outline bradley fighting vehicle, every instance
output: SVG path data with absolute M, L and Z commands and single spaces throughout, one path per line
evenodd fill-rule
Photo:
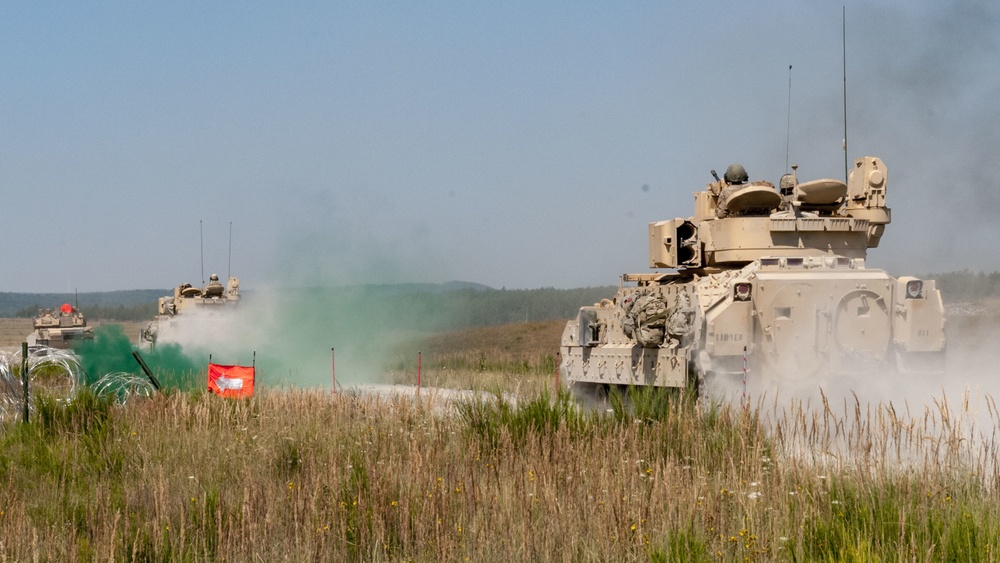
M 777 191 L 770 182 L 749 182 L 743 166 L 731 165 L 724 176 L 695 194 L 695 216 L 649 224 L 649 266 L 675 272 L 624 274 L 615 297 L 581 309 L 576 319 L 568 323 L 561 338 L 562 376 L 569 384 L 638 385 L 679 387 L 711 377 L 742 374 L 746 357 L 756 377 L 768 376 L 776 381 L 801 381 L 822 374 L 870 374 L 877 377 L 889 372 L 941 372 L 945 348 L 943 303 L 934 281 L 892 276 L 882 270 L 866 268 L 866 250 L 877 246 L 891 215 L 885 204 L 888 171 L 880 158 L 857 158 L 847 183 L 827 179 L 798 183 L 796 169 L 782 177 Z
M 34 331 L 28 336 L 26 340 L 30 348 L 35 349 L 42 347 L 65 349 L 70 348 L 75 344 L 84 341 L 94 339 L 93 328 L 89 326 L 82 312 L 66 302 L 58 310 L 40 309 L 38 315 L 33 321 Z
M 175 287 L 172 295 L 159 298 L 157 316 L 141 330 L 141 340 L 154 345 L 162 332 L 176 325 L 176 318 L 188 315 L 193 316 L 203 314 L 209 315 L 235 307 L 239 302 L 239 280 L 235 277 L 229 277 L 227 284 L 223 287 L 217 274 L 211 274 L 209 283 L 202 289 L 187 283 Z

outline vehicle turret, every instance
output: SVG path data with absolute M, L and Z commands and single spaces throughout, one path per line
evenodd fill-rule
M 649 247 L 650 267 L 709 271 L 740 266 L 766 256 L 834 256 L 865 259 L 868 248 L 876 247 L 890 219 L 890 210 L 885 205 L 887 173 L 883 162 L 874 156 L 857 159 L 847 184 L 839 180 L 825 179 L 799 183 L 795 174 L 783 177 L 785 194 L 768 181 L 747 181 L 732 183 L 724 179 L 709 183 L 705 190 L 695 193 L 695 215 L 689 218 L 656 222 L 649 225 Z

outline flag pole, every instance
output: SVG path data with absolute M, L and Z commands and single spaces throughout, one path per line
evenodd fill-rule
M 743 390 L 742 401 L 744 412 L 748 411 L 749 405 L 749 400 L 747 392 L 747 348 L 746 344 L 743 348 Z
M 21 355 L 22 364 L 21 365 L 21 374 L 23 390 L 23 416 L 22 421 L 29 424 L 30 412 L 29 367 L 28 354 L 28 346 L 27 342 L 22 342 Z

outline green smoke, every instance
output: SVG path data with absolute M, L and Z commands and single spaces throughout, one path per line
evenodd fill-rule
M 84 379 L 87 384 L 93 384 L 102 377 L 110 373 L 123 372 L 144 375 L 132 354 L 134 347 L 120 325 L 113 324 L 96 327 L 94 340 L 81 343 L 76 349 L 84 375 Z M 207 366 L 199 363 L 186 356 L 180 346 L 171 344 L 156 345 L 155 350 L 143 351 L 141 355 L 163 389 L 192 390 L 202 388 L 206 385 L 206 375 Z

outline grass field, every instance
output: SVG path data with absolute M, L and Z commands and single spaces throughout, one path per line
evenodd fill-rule
M 429 392 L 419 400 L 303 390 L 262 392 L 249 401 L 225 401 L 203 392 L 172 392 L 118 406 L 86 392 L 69 404 L 40 399 L 32 424 L 6 423 L 0 444 L 0 560 L 230 561 L 776 561 L 993 561 L 1000 541 L 998 411 L 990 398 L 976 411 L 976 399 L 903 408 L 831 402 L 820 406 L 755 404 L 748 412 L 729 404 L 692 400 L 691 392 L 635 392 L 624 405 L 612 399 L 612 412 L 580 410 L 568 397 L 550 393 L 553 346 L 563 323 L 538 323 L 432 336 L 396 351 L 395 376 L 409 382 L 413 349 L 423 351 L 429 384 L 516 393 L 519 406 L 498 400 L 441 407 Z M 979 321 L 952 327 L 981 331 Z
M 553 391 L 556 366 L 556 356 L 565 321 L 547 321 L 473 329 L 423 337 L 393 349 L 386 379 L 392 383 L 414 384 L 416 377 L 416 354 L 421 351 L 424 362 L 423 384 L 432 387 L 507 391 L 517 393 L 536 394 L 546 387 Z

